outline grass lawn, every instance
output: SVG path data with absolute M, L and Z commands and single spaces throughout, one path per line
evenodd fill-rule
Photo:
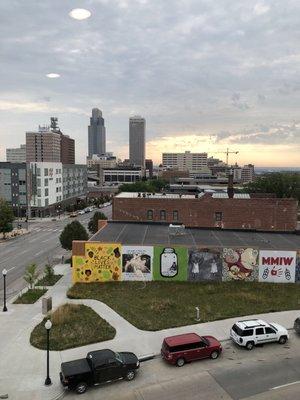
M 51 275 L 53 276 L 49 277 L 46 276 L 42 278 L 38 281 L 36 282 L 36 286 L 51 286 L 55 285 L 58 281 L 63 275 Z
M 142 282 L 110 282 L 108 283 L 78 283 L 68 290 L 68 298 L 85 299 L 94 299 L 102 301 L 112 308 L 132 324 L 141 329 L 154 331 L 174 327 L 182 326 L 196 323 L 195 318 L 195 306 L 200 306 L 200 317 L 202 322 L 211 321 L 260 313 L 297 309 L 300 305 L 300 284 L 272 284 L 253 282 L 198 283 L 182 282 L 147 282 L 145 289 Z
M 107 340 L 113 339 L 116 333 L 115 329 L 104 320 L 89 307 L 83 305 L 65 304 L 54 311 L 51 315 L 52 327 L 50 333 L 50 350 L 54 350 L 58 351 L 99 342 Z M 35 327 L 30 336 L 30 343 L 35 347 L 42 349 L 46 349 L 46 334 L 45 323 L 48 318 L 45 318 L 42 322 Z
M 14 302 L 14 304 L 32 304 L 36 302 L 39 298 L 47 292 L 47 290 L 45 289 L 29 289 L 29 290 L 18 297 Z

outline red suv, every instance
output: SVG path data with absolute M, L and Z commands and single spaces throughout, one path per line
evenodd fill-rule
M 161 352 L 162 357 L 169 363 L 175 365 L 175 364 L 179 367 L 183 366 L 187 362 L 205 358 L 217 359 L 222 350 L 222 347 L 220 342 L 212 336 L 200 336 L 194 333 L 187 333 L 189 334 L 184 334 L 165 338 L 162 345 Z

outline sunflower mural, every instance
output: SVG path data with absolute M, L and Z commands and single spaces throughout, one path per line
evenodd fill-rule
M 73 282 L 82 282 L 86 283 L 93 282 L 120 281 L 122 272 L 121 265 L 121 244 L 111 244 L 93 243 L 87 242 L 85 245 L 85 257 L 81 256 L 73 256 Z

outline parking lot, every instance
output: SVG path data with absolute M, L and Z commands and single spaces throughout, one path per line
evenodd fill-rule
M 270 233 L 242 231 L 226 231 L 207 229 L 185 229 L 185 233 L 181 235 L 176 235 L 170 234 L 168 225 L 158 224 L 132 223 L 109 222 L 107 226 L 92 237 L 92 241 L 113 242 L 119 242 L 125 245 L 176 245 L 210 247 L 251 247 L 263 249 L 294 250 L 300 249 L 300 235 L 289 233 Z

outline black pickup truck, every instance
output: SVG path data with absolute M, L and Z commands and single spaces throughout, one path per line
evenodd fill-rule
M 88 386 L 96 385 L 121 379 L 133 380 L 139 367 L 139 361 L 135 354 L 128 352 L 114 352 L 111 350 L 105 349 L 107 350 L 101 350 L 89 352 L 86 357 L 86 358 L 63 363 L 61 365 L 60 379 L 63 386 L 75 391 L 79 394 L 83 393 L 87 390 Z

